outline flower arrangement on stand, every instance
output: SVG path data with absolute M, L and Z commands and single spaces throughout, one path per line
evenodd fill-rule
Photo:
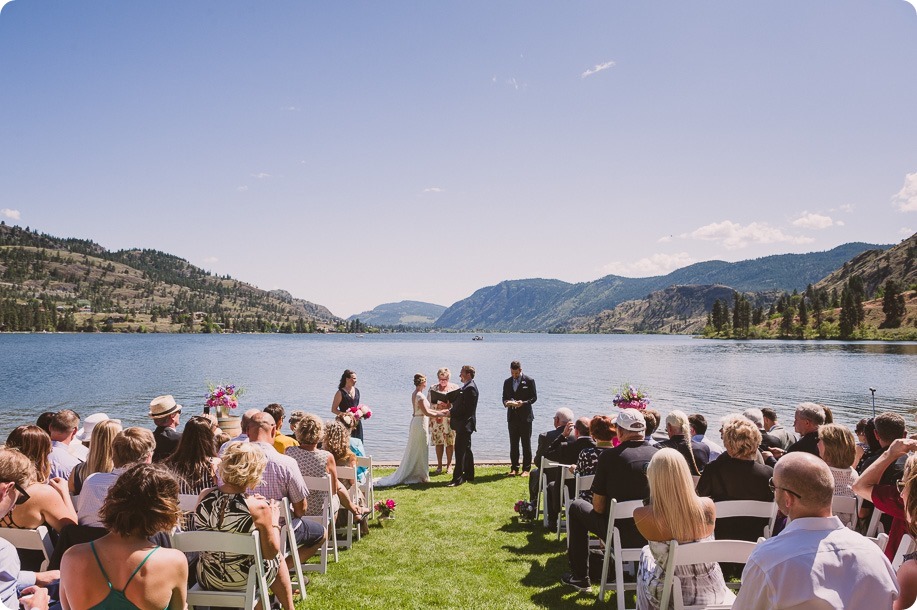
M 354 417 L 356 420 L 369 419 L 372 415 L 371 408 L 367 405 L 361 404 L 356 406 L 352 407 L 348 410 Z
M 521 522 L 530 522 L 534 521 L 537 512 L 536 505 L 532 502 L 527 501 L 523 499 L 521 499 L 515 503 L 514 510 L 518 515 Z
M 375 512 L 376 510 L 379 514 L 380 525 L 385 520 L 391 520 L 395 518 L 394 515 L 396 507 L 396 502 L 390 498 L 389 499 L 377 501 L 374 506 Z
M 648 407 L 650 403 L 644 390 L 628 384 L 624 384 L 617 392 L 613 400 L 614 404 L 621 409 L 630 408 L 638 409 L 642 411 Z
M 244 388 L 239 388 L 232 384 L 224 384 L 216 385 L 208 383 L 209 391 L 205 397 L 206 401 L 205 403 L 208 408 L 216 408 L 218 416 L 223 417 L 228 417 L 234 409 L 238 407 L 238 400 L 244 392 Z

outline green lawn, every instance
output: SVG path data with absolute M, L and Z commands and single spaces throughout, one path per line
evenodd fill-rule
M 296 610 L 340 608 L 350 610 L 369 608 L 514 608 L 614 607 L 613 594 L 602 605 L 597 602 L 598 583 L 594 583 L 592 596 L 560 585 L 560 575 L 567 571 L 566 544 L 540 525 L 520 524 L 512 507 L 516 500 L 528 497 L 527 479 L 505 476 L 506 467 L 478 467 L 475 482 L 448 489 L 449 475 L 436 476 L 430 484 L 376 490 L 376 500 L 392 498 L 397 502 L 396 519 L 382 526 L 372 520 L 369 534 L 349 550 L 340 552 L 338 564 L 330 560 L 327 574 L 309 573 L 308 598 Z M 392 470 L 374 469 L 376 477 Z

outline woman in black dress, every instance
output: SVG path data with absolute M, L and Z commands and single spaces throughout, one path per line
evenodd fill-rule
M 348 412 L 351 407 L 357 407 L 360 403 L 360 390 L 356 388 L 357 376 L 354 371 L 347 369 L 342 375 L 337 391 L 334 396 L 331 408 L 332 413 L 336 415 L 339 413 Z M 353 436 L 358 438 L 363 442 L 363 431 L 362 420 L 358 419 L 357 427 L 352 433 Z

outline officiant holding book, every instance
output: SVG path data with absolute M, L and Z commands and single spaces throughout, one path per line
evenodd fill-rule
M 522 448 L 522 477 L 528 477 L 532 463 L 531 441 L 533 416 L 532 406 L 537 399 L 535 380 L 523 374 L 521 365 L 519 361 L 513 361 L 510 365 L 511 376 L 504 381 L 502 397 L 503 404 L 506 409 L 510 444 L 510 453 L 511 469 L 508 475 L 513 476 L 519 475 L 520 455 L 520 444 Z

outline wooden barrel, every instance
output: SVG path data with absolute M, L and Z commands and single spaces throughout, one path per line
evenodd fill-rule
M 218 419 L 218 427 L 231 437 L 239 436 L 242 432 L 241 427 L 241 416 L 220 416 Z

